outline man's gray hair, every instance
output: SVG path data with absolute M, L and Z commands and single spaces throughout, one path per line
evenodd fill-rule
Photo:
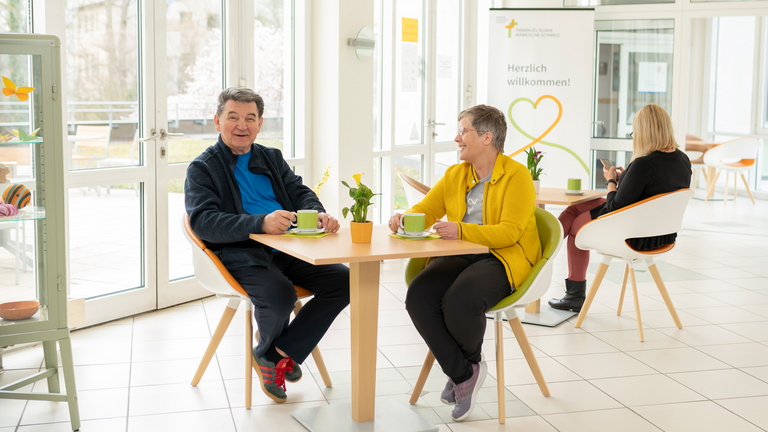
M 488 132 L 492 132 L 492 142 L 498 153 L 503 153 L 507 128 L 505 116 L 499 109 L 491 106 L 480 104 L 462 111 L 458 117 L 459 122 L 465 117 L 470 117 L 473 128 L 477 130 L 478 135 Z
M 264 102 L 261 96 L 252 89 L 244 87 L 232 87 L 225 89 L 219 94 L 218 101 L 218 105 L 216 113 L 221 118 L 226 102 L 230 100 L 243 103 L 256 103 L 258 111 L 259 118 L 263 117 L 264 109 Z

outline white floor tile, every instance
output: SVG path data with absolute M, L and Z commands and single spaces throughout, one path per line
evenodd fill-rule
M 729 365 L 718 360 L 694 348 L 674 348 L 672 349 L 666 349 L 639 351 L 628 352 L 628 354 L 658 371 L 663 373 L 686 372 L 704 370 L 727 369 Z
M 768 341 L 768 322 L 756 322 L 754 323 L 747 323 L 725 324 L 721 326 L 725 329 L 749 339 L 760 342 Z
M 722 345 L 704 346 L 697 348 L 701 351 L 730 365 L 730 366 L 739 368 L 761 366 L 768 366 L 768 346 L 757 343 L 748 343 L 746 344 L 734 344 Z
M 584 334 L 575 334 L 529 337 L 529 341 L 533 346 L 550 356 L 570 355 L 579 354 L 587 354 L 613 352 L 617 351 L 616 349 L 590 334 L 582 333 Z
M 121 418 L 86 420 L 81 421 L 81 426 L 80 431 L 101 431 L 110 432 L 125 431 L 126 427 L 126 417 Z M 72 423 L 68 422 L 51 423 L 31 425 L 19 427 L 18 432 L 72 432 Z
M 768 396 L 768 383 L 762 381 L 740 370 L 729 369 L 727 370 L 704 371 L 669 374 L 668 376 L 689 388 L 710 399 L 718 399 L 744 397 L 759 396 Z
M 131 387 L 129 416 L 141 416 L 146 415 L 229 408 L 229 404 L 223 382 L 219 381 L 205 381 L 194 387 L 188 384 L 171 384 L 136 387 Z
M 573 381 L 547 384 L 551 394 L 548 398 L 542 395 L 537 385 L 511 386 L 507 388 L 519 399 L 539 415 L 605 409 L 622 407 L 617 401 L 586 381 Z
M 765 408 L 768 404 L 768 396 L 763 396 L 759 397 L 743 398 L 716 400 L 715 402 L 720 405 L 746 420 L 763 429 L 768 430 L 768 412 Z
M 535 384 L 536 381 L 526 360 L 522 359 L 504 360 L 504 382 L 506 386 L 530 384 Z M 536 358 L 546 383 L 581 380 L 581 377 L 565 366 L 554 359 L 547 357 Z M 488 361 L 488 367 L 489 375 L 496 379 L 497 376 L 496 361 Z
M 481 432 L 486 431 L 509 432 L 525 431 L 528 432 L 554 432 L 557 430 L 539 416 L 531 416 L 527 417 L 521 417 L 507 418 L 505 424 L 499 424 L 496 419 L 472 422 L 450 423 L 448 426 L 452 432 Z
M 668 404 L 693 401 L 704 400 L 703 396 L 676 382 L 665 375 L 658 374 L 644 376 L 590 380 L 591 383 L 624 405 L 628 407 L 656 404 Z
M 733 432 L 756 432 L 761 430 L 740 417 L 710 401 L 674 404 L 665 404 L 637 407 L 632 409 L 665 432 L 720 432 L 724 431 Z
M 759 293 L 755 291 L 738 291 L 734 292 L 709 293 L 707 295 L 728 304 L 736 306 L 762 304 L 768 304 L 768 296 Z
M 249 410 L 242 408 L 236 408 L 232 409 L 231 416 L 234 420 L 237 431 L 269 431 L 292 432 L 307 432 L 304 427 L 290 416 L 290 411 L 301 409 L 327 405 L 327 402 L 308 402 L 304 403 L 287 403 L 278 405 L 254 406 Z
M 709 326 L 696 326 L 684 327 L 683 329 L 671 328 L 658 329 L 658 331 L 663 333 L 681 342 L 691 346 L 717 345 L 724 344 L 745 343 L 750 342 L 750 340 L 720 326 L 711 325 Z
M 606 332 L 594 333 L 596 337 L 619 350 L 627 352 L 645 350 L 666 349 L 686 346 L 684 344 L 664 334 L 659 330 L 644 328 L 644 341 L 640 341 L 637 328 L 633 330 L 629 330 L 613 332 Z
M 554 357 L 555 360 L 585 379 L 591 379 L 656 374 L 657 371 L 624 353 L 605 353 L 599 354 L 564 356 Z
M 625 432 L 658 432 L 658 428 L 634 412 L 626 408 L 616 409 L 547 415 L 542 417 L 561 432 L 613 432 L 619 429 Z
M 218 410 L 206 410 L 178 413 L 163 414 L 140 416 L 131 416 L 128 420 L 128 432 L 179 432 L 208 431 L 235 432 L 236 430 L 230 409 L 220 409 Z
M 84 391 L 77 391 L 80 419 L 85 420 L 122 417 L 126 416 L 128 411 L 128 388 L 115 389 Z M 65 402 L 33 401 L 29 401 L 21 422 L 22 425 L 44 423 L 69 422 L 69 405 Z
M 746 368 L 740 369 L 743 371 L 764 381 L 768 383 L 768 365 L 763 367 L 756 367 Z
M 172 360 L 141 362 L 134 362 L 131 366 L 131 387 L 164 384 L 191 383 L 201 359 L 183 359 L 181 360 Z M 213 381 L 222 379 L 220 366 L 217 360 L 218 356 L 214 356 L 201 379 L 201 381 Z M 244 376 L 244 360 L 242 355 L 237 357 L 239 361 L 237 370 Z
M 702 308 L 692 309 L 687 309 L 686 312 L 713 324 L 723 324 L 734 323 L 751 322 L 768 321 L 768 318 L 762 316 L 748 311 L 739 306 L 729 306 L 725 307 Z

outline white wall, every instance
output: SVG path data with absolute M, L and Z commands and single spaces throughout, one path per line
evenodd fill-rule
M 374 94 L 374 76 L 373 61 L 360 62 L 357 58 L 353 47 L 347 45 L 347 39 L 355 37 L 362 26 L 373 27 L 374 17 L 373 2 L 354 0 L 325 0 L 311 2 L 311 65 L 307 72 L 311 74 L 311 130 L 310 134 L 311 156 L 309 178 L 304 180 L 306 184 L 317 184 L 326 166 L 331 165 L 330 178 L 321 191 L 320 197 L 327 211 L 338 218 L 347 227 L 349 220 L 342 220 L 341 209 L 352 204 L 347 188 L 341 184 L 341 179 L 354 186 L 353 174 L 365 172 L 364 182 L 369 186 L 373 184 Z M 297 72 L 297 79 L 301 79 L 300 72 Z

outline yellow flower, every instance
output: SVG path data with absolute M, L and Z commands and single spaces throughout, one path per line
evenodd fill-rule
M 363 173 L 359 173 L 354 175 L 353 176 L 353 177 L 355 180 L 358 187 L 361 185 L 361 177 L 365 174 Z

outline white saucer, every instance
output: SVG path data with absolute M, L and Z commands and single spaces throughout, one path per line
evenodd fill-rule
M 411 235 L 403 233 L 398 232 L 397 235 L 404 238 L 413 239 L 420 239 L 425 238 L 431 235 L 433 233 L 428 232 L 424 232 L 420 234 L 416 235 Z
M 324 228 L 318 228 L 313 230 L 303 231 L 299 231 L 299 230 L 295 228 L 290 231 L 290 232 L 296 235 L 313 235 L 324 232 Z
M 585 191 L 581 190 L 582 191 L 577 191 L 563 190 L 563 193 L 566 195 L 584 195 L 585 193 Z

